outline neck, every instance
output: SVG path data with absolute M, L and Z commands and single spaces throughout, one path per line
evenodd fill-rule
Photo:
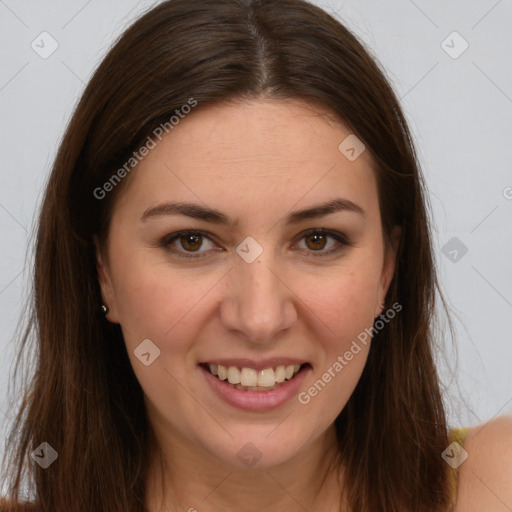
M 313 512 L 332 512 L 340 510 L 340 470 L 335 463 L 338 451 L 335 430 L 333 424 L 325 433 L 290 460 L 270 468 L 242 468 L 229 465 L 202 451 L 195 445 L 182 439 L 178 442 L 164 445 L 160 442 L 150 465 L 147 481 L 147 511 L 152 512 L 174 512 L 180 510 L 191 512 L 215 512 L 219 510 L 241 510 L 252 512 L 271 509 L 286 512 L 305 510 Z

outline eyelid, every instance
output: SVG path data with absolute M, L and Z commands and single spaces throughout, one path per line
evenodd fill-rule
M 325 251 L 319 250 L 320 251 L 309 250 L 309 257 L 321 257 L 330 255 L 338 252 L 345 247 L 356 245 L 349 240 L 347 236 L 341 232 L 324 228 L 311 228 L 298 234 L 295 238 L 297 241 L 294 246 L 308 236 L 314 234 L 327 236 L 334 239 L 338 242 L 338 246 Z M 199 259 L 206 257 L 200 254 L 206 254 L 211 251 L 188 252 L 183 250 L 175 250 L 169 246 L 183 235 L 192 234 L 199 235 L 214 243 L 214 236 L 206 231 L 195 229 L 188 229 L 172 233 L 165 236 L 159 241 L 159 245 L 182 258 Z M 218 251 L 223 250 L 221 247 L 215 250 Z
M 307 257 L 325 257 L 330 256 L 341 251 L 343 248 L 353 246 L 355 245 L 344 233 L 334 230 L 323 228 L 311 228 L 300 233 L 296 238 L 299 242 L 308 236 L 316 234 L 319 235 L 323 235 L 332 238 L 338 242 L 338 245 L 326 251 L 319 251 L 309 250 Z
M 205 251 L 197 252 L 189 252 L 182 250 L 177 250 L 170 247 L 173 242 L 177 240 L 182 236 L 191 234 L 200 236 L 207 239 L 213 243 L 215 243 L 213 239 L 213 235 L 209 233 L 202 230 L 194 229 L 189 229 L 171 233 L 165 236 L 160 240 L 159 245 L 173 253 L 178 255 L 183 258 L 198 259 L 205 257 L 203 256 L 194 256 L 197 254 L 205 254 Z M 221 248 L 216 250 L 222 250 Z

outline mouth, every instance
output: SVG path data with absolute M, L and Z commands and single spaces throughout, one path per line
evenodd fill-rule
M 247 366 L 226 365 L 214 363 L 200 363 L 199 366 L 225 384 L 240 391 L 253 392 L 268 392 L 278 389 L 288 382 L 294 380 L 298 375 L 312 366 L 308 363 L 296 364 L 280 364 L 259 369 Z

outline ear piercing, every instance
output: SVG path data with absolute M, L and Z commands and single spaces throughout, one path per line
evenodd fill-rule
M 101 312 L 106 316 L 108 314 L 109 310 L 108 306 L 107 306 L 103 304 L 101 306 Z

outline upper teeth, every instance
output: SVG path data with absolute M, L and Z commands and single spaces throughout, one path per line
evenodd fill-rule
M 292 378 L 300 369 L 300 364 L 288 365 L 289 366 L 280 365 L 275 368 L 268 368 L 258 371 L 252 368 L 248 368 L 244 367 L 240 369 L 235 366 L 231 366 L 227 367 L 219 364 L 209 364 L 210 372 L 221 380 L 227 380 L 232 384 L 239 384 L 250 387 L 260 386 L 265 387 L 272 387 L 277 383 L 281 383 Z

